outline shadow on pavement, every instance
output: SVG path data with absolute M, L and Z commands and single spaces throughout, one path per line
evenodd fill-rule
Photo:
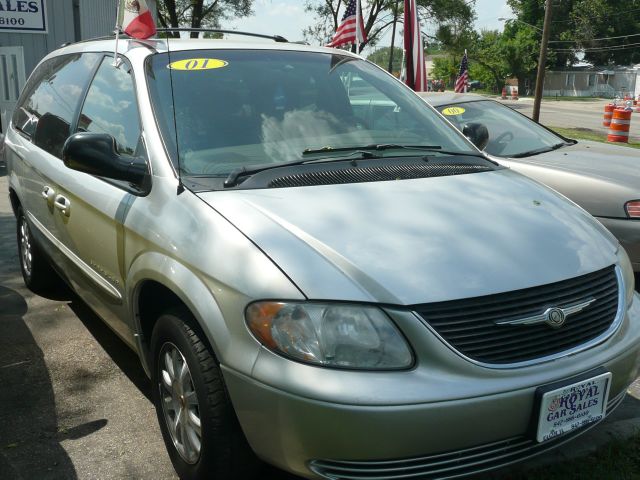
M 4 407 L 0 411 L 0 477 L 4 480 L 35 478 L 41 479 L 54 478 L 77 479 L 74 466 L 59 442 L 67 437 L 59 432 L 53 387 L 43 355 L 22 317 L 28 311 L 25 299 L 16 291 L 0 286 L 0 371 L 0 405 Z M 101 424 L 76 427 L 80 431 L 89 433 L 105 426 Z
M 69 306 L 74 313 L 117 366 L 145 397 L 152 402 L 151 396 L 150 382 L 143 369 L 139 358 L 135 352 L 130 348 L 81 300 L 78 297 L 74 296 Z

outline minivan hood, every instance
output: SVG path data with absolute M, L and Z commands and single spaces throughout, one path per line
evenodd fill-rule
M 558 194 L 508 169 L 456 176 L 382 182 L 271 189 L 204 192 L 198 195 L 255 243 L 297 286 L 307 298 L 408 305 L 473 297 L 535 286 L 563 280 L 603 268 L 614 263 L 617 244 L 593 218 Z

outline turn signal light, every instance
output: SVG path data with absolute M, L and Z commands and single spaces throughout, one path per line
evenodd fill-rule
M 636 201 L 631 201 L 626 204 L 625 207 L 627 213 L 630 218 L 640 218 L 640 200 L 634 200 Z

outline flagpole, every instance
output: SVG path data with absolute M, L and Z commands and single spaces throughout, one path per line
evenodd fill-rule
M 467 80 L 468 78 L 468 62 L 467 49 L 465 49 L 464 55 L 467 60 Z M 467 81 L 465 81 L 464 86 L 464 92 L 466 95 L 467 91 Z
M 119 66 L 118 49 L 119 38 L 120 26 L 119 27 L 121 2 L 122 1 L 118 0 L 117 9 L 116 19 L 115 32 L 116 37 L 115 38 L 115 43 L 114 60 L 112 65 L 117 68 Z
M 361 15 L 360 0 L 356 0 L 356 54 L 360 55 L 360 27 Z

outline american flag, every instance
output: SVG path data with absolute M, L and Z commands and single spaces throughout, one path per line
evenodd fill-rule
M 464 55 L 461 61 L 460 69 L 455 85 L 455 93 L 466 93 L 467 86 L 469 77 L 468 72 L 468 59 L 466 49 Z
M 404 44 L 406 55 L 405 83 L 416 92 L 427 91 L 426 68 L 424 58 L 424 44 L 417 9 L 416 0 L 405 0 L 404 27 Z
M 336 47 L 347 44 L 359 44 L 366 43 L 367 39 L 363 20 L 359 0 L 350 0 L 345 13 L 342 19 L 342 22 L 338 28 L 331 42 L 327 46 L 332 47 Z

